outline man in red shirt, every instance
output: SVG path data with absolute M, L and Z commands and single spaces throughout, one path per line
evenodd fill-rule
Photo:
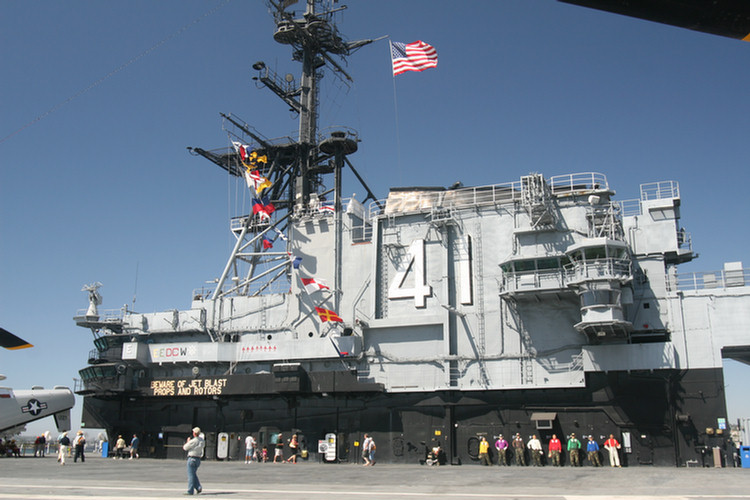
M 549 457 L 551 458 L 553 466 L 560 466 L 560 458 L 562 449 L 561 442 L 557 437 L 556 434 L 553 434 L 552 438 L 549 442 Z
M 604 446 L 609 452 L 610 464 L 613 467 L 621 467 L 619 457 L 618 451 L 621 447 L 620 443 L 614 438 L 613 434 L 610 434 L 608 439 L 605 441 Z

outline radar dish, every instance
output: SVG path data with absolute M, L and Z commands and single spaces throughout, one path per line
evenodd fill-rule
M 98 289 L 103 285 L 99 282 L 95 282 L 83 286 L 81 291 L 85 291 L 88 292 L 89 303 L 89 307 L 86 313 L 86 317 L 98 317 L 97 306 L 101 305 L 102 301 L 102 298 L 98 291 Z

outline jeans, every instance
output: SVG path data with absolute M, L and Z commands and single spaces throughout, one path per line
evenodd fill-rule
M 197 476 L 197 470 L 200 465 L 201 461 L 200 457 L 188 457 L 187 462 L 188 489 L 188 493 L 193 494 L 194 490 L 198 490 L 202 488 L 199 480 Z

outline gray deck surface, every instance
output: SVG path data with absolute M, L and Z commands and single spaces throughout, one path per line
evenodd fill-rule
M 204 489 L 202 497 L 232 500 L 247 499 L 421 499 L 446 498 L 455 500 L 485 498 L 513 499 L 581 499 L 618 498 L 632 500 L 649 498 L 670 499 L 712 498 L 721 499 L 750 498 L 750 469 L 639 467 L 629 468 L 486 467 L 474 465 L 431 467 L 415 465 L 376 464 L 372 467 L 348 464 L 323 464 L 311 462 L 296 464 L 245 464 L 241 462 L 203 461 L 198 473 Z M 0 459 L 0 499 L 59 499 L 76 498 L 139 499 L 144 500 L 181 497 L 186 490 L 185 462 L 177 460 L 116 460 L 90 456 L 84 463 L 73 463 L 70 458 L 65 466 L 59 466 L 54 456 L 43 458 Z

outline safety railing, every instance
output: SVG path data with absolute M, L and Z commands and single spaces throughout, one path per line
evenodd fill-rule
M 564 270 L 560 268 L 559 269 L 539 270 L 519 272 L 503 272 L 503 279 L 502 283 L 501 294 L 513 294 L 527 292 L 536 292 L 544 290 L 558 290 L 566 288 L 566 274 Z
M 641 200 L 650 200 L 670 198 L 679 198 L 679 183 L 676 181 L 662 181 L 658 182 L 642 184 L 640 187 L 641 196 Z
M 270 280 L 260 279 L 250 282 L 244 281 L 240 283 L 239 280 L 231 279 L 227 281 L 222 288 L 222 293 L 231 293 L 234 295 L 247 296 L 273 294 L 290 292 L 290 281 L 287 275 L 280 275 L 280 272 L 270 273 L 270 277 L 276 279 Z M 194 289 L 192 293 L 192 301 L 208 301 L 212 296 L 215 289 L 202 287 Z M 263 271 L 258 271 L 259 275 Z
M 254 214 L 256 215 L 246 215 L 234 217 L 230 220 L 230 230 L 236 234 L 240 234 L 247 223 L 248 218 L 252 219 L 248 228 L 250 232 L 259 232 L 266 229 L 270 224 L 270 219 Z
M 563 268 L 517 272 L 511 271 L 504 271 L 501 287 L 501 294 L 515 294 L 527 292 L 538 292 L 546 290 L 568 290 L 568 285 L 594 279 L 627 279 L 631 274 L 631 261 L 624 259 L 599 259 L 594 261 L 567 264 Z
M 109 310 L 98 310 L 98 321 L 103 322 L 117 322 L 122 320 L 124 312 L 123 309 L 113 309 Z M 88 311 L 88 309 L 80 309 L 76 311 L 76 318 L 85 318 Z
M 548 181 L 551 189 L 554 194 L 604 190 L 609 190 L 607 178 L 604 174 L 593 172 L 586 172 L 584 173 L 576 173 L 550 177 Z
M 374 218 L 379 216 L 397 213 L 401 214 L 431 211 L 436 208 L 465 208 L 507 204 L 522 200 L 522 191 L 523 187 L 521 181 L 507 183 L 467 188 L 446 190 L 432 190 L 392 191 L 388 199 L 371 202 L 368 208 L 369 217 Z M 554 176 L 546 180 L 554 195 L 562 195 L 567 193 L 582 194 L 589 192 L 604 190 L 609 190 L 608 182 L 605 175 L 592 172 Z
M 678 248 L 692 251 L 692 237 L 690 233 L 681 228 L 677 233 L 677 238 Z
M 750 282 L 750 269 L 740 269 L 736 270 L 726 270 L 705 272 L 683 273 L 675 275 L 667 280 L 667 287 L 669 291 L 689 291 L 698 290 L 717 289 L 748 286 Z
M 90 350 L 88 356 L 88 364 L 92 365 L 95 364 L 110 362 L 114 362 L 122 359 L 122 346 L 118 347 L 114 347 L 110 348 L 103 352 L 96 349 Z
M 642 215 L 642 211 L 641 200 L 637 199 L 633 199 L 629 200 L 624 200 L 617 202 L 620 206 L 621 212 L 622 217 L 633 216 L 637 216 Z
M 577 262 L 565 265 L 566 279 L 568 283 L 574 283 L 594 279 L 621 279 L 630 276 L 631 272 L 631 261 L 626 259 L 613 259 L 599 259 L 591 261 Z
M 642 201 L 662 199 L 679 197 L 679 183 L 676 181 L 661 181 L 659 182 L 642 184 L 640 187 L 640 199 L 635 199 L 625 200 L 617 202 L 621 208 L 623 217 L 642 215 Z

